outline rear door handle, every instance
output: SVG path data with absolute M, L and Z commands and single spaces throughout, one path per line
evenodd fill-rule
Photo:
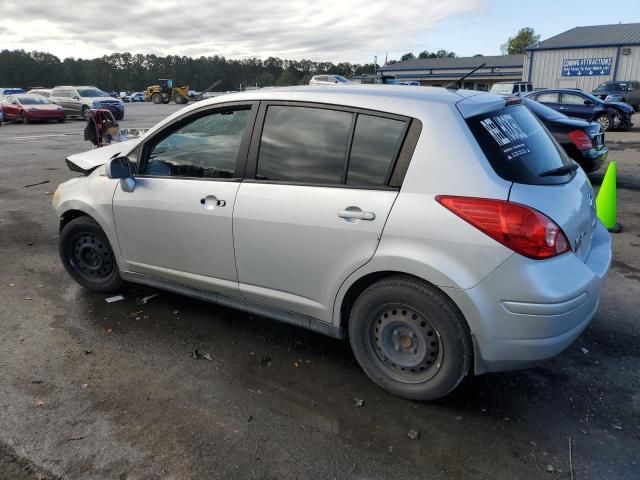
M 348 221 L 358 220 L 362 220 L 371 221 L 375 220 L 376 216 L 374 212 L 366 212 L 359 209 L 347 209 L 338 212 L 338 217 L 342 218 Z

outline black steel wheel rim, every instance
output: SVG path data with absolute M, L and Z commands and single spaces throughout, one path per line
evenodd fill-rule
M 99 237 L 91 233 L 81 233 L 74 236 L 69 243 L 69 247 L 68 256 L 70 264 L 79 275 L 88 280 L 94 282 L 103 282 L 109 279 L 114 271 L 115 265 L 113 256 L 109 247 L 106 242 Z
M 429 380 L 435 376 L 441 368 L 444 352 L 440 334 L 427 317 L 416 309 L 406 305 L 397 304 L 382 306 L 372 313 L 369 320 L 369 340 L 368 345 L 373 359 L 377 366 L 392 378 L 403 383 L 421 383 Z

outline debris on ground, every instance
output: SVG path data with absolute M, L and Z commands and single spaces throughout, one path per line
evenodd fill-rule
M 201 357 L 203 358 L 210 361 L 212 360 L 210 353 L 206 353 Z
M 354 401 L 354 405 L 357 407 L 363 407 L 365 403 L 364 399 L 355 399 Z
M 271 364 L 272 360 L 273 359 L 269 356 L 263 356 L 260 362 L 261 367 L 267 367 Z
M 194 359 L 198 359 L 200 356 L 200 355 L 197 349 L 193 349 L 191 353 L 191 357 Z
M 43 401 L 37 401 L 36 404 L 38 406 L 44 406 L 45 402 Z
M 89 385 L 85 383 L 86 384 L 82 384 L 81 387 L 82 389 L 86 389 Z
M 419 439 L 420 434 L 419 431 L 413 429 L 408 432 L 408 437 L 413 440 L 415 440 Z
M 547 465 L 546 467 L 546 471 L 550 473 L 553 473 L 555 470 L 553 466 L 553 465 L 548 464 L 550 465 Z
M 253 416 L 251 415 L 249 415 L 247 421 L 247 422 L 251 422 L 253 420 Z
M 137 299 L 136 302 L 137 305 L 146 305 L 149 300 L 159 295 L 159 293 L 157 293 Z
M 623 427 L 619 425 L 613 424 L 612 427 L 613 429 L 618 430 L 623 430 Z
M 24 188 L 28 188 L 31 187 L 45 184 L 50 183 L 50 180 L 47 180 L 43 181 L 36 183 L 25 185 Z
M 88 349 L 84 351 L 85 355 L 89 355 L 93 353 L 93 351 L 89 349 Z
M 109 297 L 104 300 L 108 303 L 111 303 L 119 301 L 124 300 L 124 297 L 121 295 L 117 295 L 115 296 Z
M 589 352 L 590 351 L 586 348 L 583 347 L 579 350 L 581 350 L 583 354 L 588 354 Z
M 113 329 L 109 327 L 109 328 L 106 329 L 106 332 L 110 334 L 112 333 Z

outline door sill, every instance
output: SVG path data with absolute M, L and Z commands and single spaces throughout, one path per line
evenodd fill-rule
M 294 325 L 338 339 L 348 338 L 345 329 L 308 316 L 239 298 L 230 297 L 219 293 L 207 291 L 187 286 L 149 275 L 131 272 L 120 272 L 122 279 L 129 282 L 157 288 L 198 299 L 244 311 L 256 315 L 266 317 L 286 323 Z

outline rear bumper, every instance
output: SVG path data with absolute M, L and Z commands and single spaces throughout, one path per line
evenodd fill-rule
M 452 290 L 447 292 L 458 305 L 470 325 L 475 347 L 475 372 L 480 373 L 529 367 L 558 354 L 570 345 L 590 323 L 598 307 L 600 292 L 611 262 L 611 237 L 599 221 L 592 240 L 592 248 L 588 258 L 584 262 L 572 253 L 542 261 L 531 260 L 515 254 L 477 286 L 467 290 Z
M 589 150 L 578 151 L 574 159 L 583 169 L 587 173 L 591 173 L 600 169 L 604 164 L 608 155 L 608 148 L 605 147 L 600 150 L 593 148 Z

